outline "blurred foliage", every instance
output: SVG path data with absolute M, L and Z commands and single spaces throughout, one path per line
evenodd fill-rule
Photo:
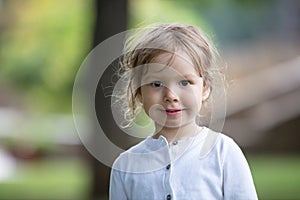
M 213 4 L 219 4 L 223 2 L 226 3 L 230 2 L 230 1 L 243 6 L 248 6 L 262 4 L 267 1 L 271 1 L 269 0 L 262 1 L 260 0 L 189 0 L 189 3 L 191 3 L 195 5 L 200 5 L 205 8 L 211 6 Z M 182 3 L 188 3 L 184 0 L 175 0 Z
M 23 1 L 13 0 L 7 1 L 3 4 L 5 11 L 4 22 L 6 25 L 2 31 L 0 37 L 1 50 L 0 53 L 0 77 L 1 83 L 12 85 L 24 96 L 25 104 L 36 110 L 59 111 L 71 112 L 71 98 L 73 83 L 76 72 L 88 51 L 91 43 L 93 17 L 91 0 L 66 0 L 62 1 L 54 0 L 29 0 Z
M 272 31 L 276 31 L 276 19 L 278 18 L 277 7 L 277 3 L 270 0 L 261 1 L 257 0 L 192 0 L 188 1 L 182 0 L 154 0 L 150 1 L 144 0 L 131 0 L 129 9 L 130 19 L 130 26 L 133 27 L 160 21 L 167 22 L 174 21 L 194 24 L 201 27 L 203 29 L 215 40 L 217 44 L 228 44 L 237 43 L 243 40 L 253 39 L 253 38 L 258 37 L 262 34 L 268 34 Z
M 207 31 L 209 31 L 209 27 L 194 8 L 188 3 L 182 6 L 180 1 L 176 0 L 172 1 L 168 0 L 150 0 L 152 1 L 144 0 L 129 0 L 129 26 L 132 28 L 140 27 L 141 26 L 156 22 L 177 22 L 188 23 L 197 25 L 201 27 Z

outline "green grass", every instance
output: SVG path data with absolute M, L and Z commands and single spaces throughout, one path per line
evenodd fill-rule
M 7 182 L 0 182 L 0 200 L 14 200 L 18 199 L 27 200 L 43 199 L 60 200 L 66 199 L 79 200 L 86 199 L 89 185 L 90 174 L 87 168 L 80 160 L 72 159 L 48 159 L 35 162 L 19 163 L 17 172 L 11 181 Z
M 254 180 L 259 197 L 259 199 L 276 199 L 280 200 L 287 199 L 300 199 L 300 156 L 292 155 L 250 155 L 252 156 L 247 156 L 249 164 L 251 168 Z

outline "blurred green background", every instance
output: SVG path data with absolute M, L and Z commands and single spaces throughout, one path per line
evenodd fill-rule
M 11 199 L 93 199 L 92 188 L 94 183 L 93 166 L 76 133 L 72 117 L 72 88 L 77 71 L 92 47 L 96 13 L 95 0 L 0 0 L 0 199 L 6 200 Z M 126 10 L 128 18 L 128 28 L 134 28 L 158 21 L 167 22 L 176 21 L 198 25 L 211 34 L 228 66 L 227 74 L 234 82 L 229 86 L 227 119 L 223 131 L 234 138 L 241 146 L 249 162 L 260 199 L 300 199 L 300 156 L 299 134 L 300 108 L 300 85 L 299 80 L 300 68 L 300 3 L 296 0 L 225 0 L 150 0 L 128 0 Z M 103 193 L 94 198 L 106 199 L 107 193 Z M 113 6 L 107 8 L 114 12 Z

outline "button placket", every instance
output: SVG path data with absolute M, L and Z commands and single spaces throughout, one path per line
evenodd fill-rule
M 173 193 L 172 190 L 171 181 L 172 167 L 171 169 L 172 165 L 171 155 L 172 149 L 172 145 L 169 144 L 169 158 L 170 163 L 166 165 L 165 170 L 165 177 L 164 181 L 165 187 L 165 196 L 166 194 L 165 199 L 167 200 L 171 200 L 172 198 L 171 194 Z
M 180 146 L 178 141 L 176 140 L 170 143 L 170 155 L 172 162 L 177 159 L 179 151 Z

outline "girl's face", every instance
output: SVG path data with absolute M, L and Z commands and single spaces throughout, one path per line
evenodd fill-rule
M 174 58 L 171 64 L 166 66 L 169 60 L 172 55 L 167 53 L 161 55 L 155 58 L 152 63 L 148 66 L 146 71 L 142 78 L 141 99 L 143 107 L 150 118 L 152 118 L 157 126 L 168 128 L 173 128 L 178 129 L 184 126 L 194 128 L 196 124 L 195 120 L 200 111 L 202 105 L 202 101 L 208 97 L 209 91 L 203 88 L 203 80 L 193 65 L 191 60 L 185 53 L 179 52 Z

